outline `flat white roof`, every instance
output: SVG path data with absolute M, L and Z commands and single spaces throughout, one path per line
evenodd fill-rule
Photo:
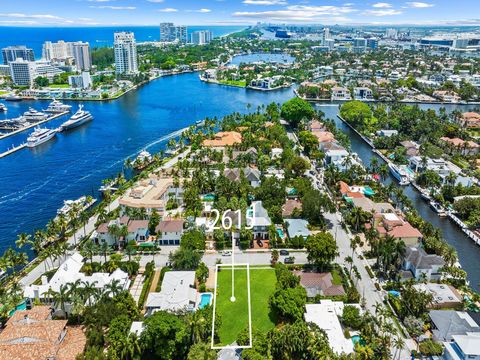
M 195 271 L 171 271 L 165 273 L 162 283 L 161 292 L 150 293 L 146 302 L 146 308 L 155 309 L 174 312 L 180 310 L 184 310 L 195 305 L 197 296 L 197 291 L 192 287 L 195 282 Z
M 306 304 L 306 312 L 304 315 L 305 321 L 314 323 L 326 332 L 329 343 L 334 352 L 338 354 L 344 353 L 349 354 L 354 353 L 354 346 L 352 340 L 345 338 L 343 332 L 338 316 L 342 315 L 344 306 L 344 302 L 334 302 L 330 300 L 321 300 L 319 304 Z

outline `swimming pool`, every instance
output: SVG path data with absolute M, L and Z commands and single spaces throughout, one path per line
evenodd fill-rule
M 26 310 L 26 303 L 25 301 L 20 304 L 16 306 L 16 308 L 12 310 L 9 314 L 9 316 L 11 316 L 18 310 Z
M 202 309 L 207 306 L 211 304 L 212 298 L 212 293 L 204 293 L 200 294 L 200 304 L 197 306 L 201 309 Z
M 282 229 L 280 228 L 278 228 L 276 229 L 278 234 L 281 239 L 282 239 L 286 236 L 285 235 Z

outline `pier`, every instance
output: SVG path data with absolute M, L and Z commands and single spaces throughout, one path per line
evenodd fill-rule
M 4 134 L 0 135 L 0 140 L 4 139 L 10 136 L 20 133 L 29 129 L 48 122 L 55 119 L 65 115 L 69 113 L 69 111 L 64 111 L 66 112 L 58 113 L 49 116 L 47 119 L 27 125 L 27 126 L 23 127 L 11 132 Z
M 26 147 L 26 144 L 24 143 L 17 146 L 15 146 L 0 154 L 0 158 L 2 158 L 14 153 Z

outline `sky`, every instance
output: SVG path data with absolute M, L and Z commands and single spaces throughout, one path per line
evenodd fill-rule
M 155 25 L 164 21 L 187 25 L 247 25 L 262 22 L 297 24 L 372 24 L 399 25 L 403 24 L 416 25 L 480 25 L 480 4 L 478 0 L 446 0 L 404 1 L 396 0 L 389 1 L 309 0 L 43 0 L 2 0 L 0 10 L 0 26 L 97 26 L 120 25 Z

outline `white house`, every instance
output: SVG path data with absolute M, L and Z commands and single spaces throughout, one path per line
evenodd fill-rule
M 443 356 L 443 360 L 463 360 L 467 359 L 472 360 L 480 360 L 480 333 L 468 333 L 465 335 L 452 335 L 453 341 L 451 342 L 445 342 L 443 343 L 445 350 Z
M 347 101 L 352 100 L 350 92 L 348 88 L 342 87 L 333 87 L 332 89 L 332 93 L 331 100 L 334 101 Z
M 269 227 L 272 223 L 267 211 L 263 206 L 262 201 L 254 201 L 251 205 L 247 210 L 247 223 L 253 226 L 254 240 L 269 240 Z
M 195 308 L 197 297 L 197 292 L 194 286 L 195 282 L 195 271 L 170 271 L 165 273 L 160 292 L 154 292 L 149 294 L 146 303 L 146 314 L 150 315 L 157 311 L 166 311 L 170 312 L 185 311 L 193 311 Z
M 320 303 L 316 304 L 307 304 L 304 316 L 306 322 L 311 322 L 317 325 L 320 329 L 324 330 L 327 335 L 330 346 L 336 354 L 342 354 L 340 353 L 350 354 L 354 352 L 354 346 L 352 340 L 349 338 L 345 338 L 343 330 L 338 317 L 342 315 L 345 304 L 339 301 L 325 300 L 320 300 Z
M 155 229 L 157 234 L 158 240 L 159 245 L 179 245 L 181 237 L 183 233 L 183 229 L 184 221 L 180 219 L 181 220 L 167 220 L 161 221 Z
M 439 270 L 446 264 L 442 257 L 432 254 L 427 254 L 422 248 L 412 247 L 407 247 L 406 250 L 404 262 L 404 270 L 410 270 L 413 274 L 416 280 L 420 280 L 424 278 L 427 280 L 438 280 L 442 278 L 442 274 Z
M 373 100 L 373 92 L 370 88 L 366 87 L 355 87 L 354 90 L 354 98 L 355 100 L 368 101 Z
M 128 274 L 120 269 L 115 270 L 112 274 L 104 273 L 94 273 L 90 276 L 80 272 L 84 259 L 80 254 L 76 252 L 65 261 L 58 269 L 49 282 L 46 277 L 42 276 L 42 283 L 39 285 L 31 285 L 26 287 L 24 291 L 24 296 L 31 301 L 51 302 L 50 290 L 58 293 L 61 287 L 75 282 L 79 279 L 82 285 L 86 283 L 92 284 L 98 289 L 103 289 L 117 279 L 122 290 L 127 290 L 130 285 L 130 280 Z M 69 308 L 67 304 L 67 313 Z

